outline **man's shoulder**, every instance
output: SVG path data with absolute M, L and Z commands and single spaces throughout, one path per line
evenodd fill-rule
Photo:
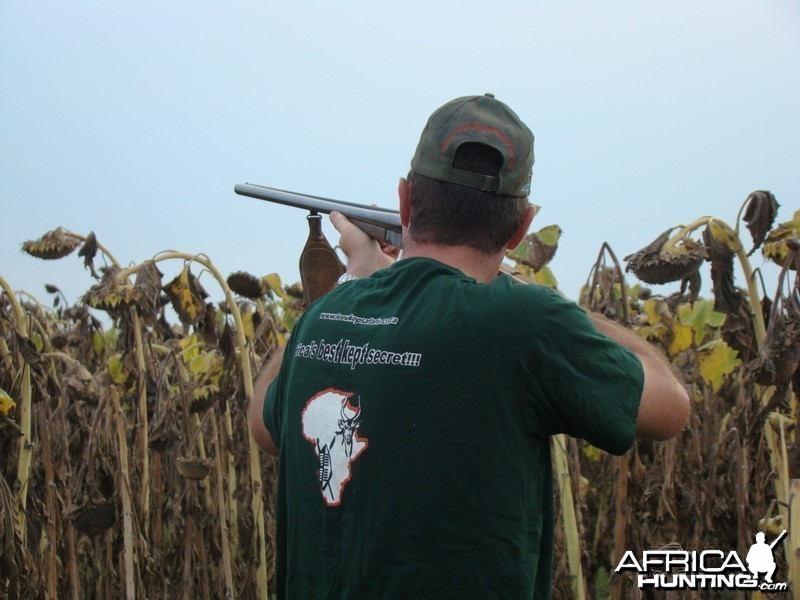
M 548 286 L 536 283 L 524 284 L 515 281 L 510 277 L 506 275 L 501 275 L 494 279 L 489 285 L 493 294 L 501 297 L 505 296 L 509 298 L 525 300 L 542 304 L 568 302 L 558 291 Z

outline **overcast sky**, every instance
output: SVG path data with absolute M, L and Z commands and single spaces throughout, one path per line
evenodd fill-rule
M 234 195 L 234 184 L 246 181 L 318 195 L 396 208 L 397 179 L 405 174 L 425 120 L 436 107 L 457 96 L 491 92 L 515 109 L 537 136 L 532 200 L 543 207 L 532 229 L 556 223 L 565 231 L 552 267 L 566 295 L 576 297 L 604 240 L 622 257 L 640 248 L 666 229 L 709 213 L 733 223 L 741 203 L 753 189 L 771 189 L 781 206 L 780 220 L 787 220 L 800 205 L 800 1 L 786 0 L 544 2 L 532 1 L 258 2 L 156 1 L 0 1 L 0 274 L 13 286 L 47 300 L 43 283 L 58 284 L 73 301 L 93 283 L 77 255 L 49 263 L 19 253 L 20 244 L 60 225 L 83 235 L 91 231 L 124 263 L 141 262 L 166 249 L 207 254 L 224 274 L 243 269 L 262 276 L 277 271 L 289 283 L 298 280 L 297 260 L 308 231 L 303 212 Z M 223 297 L 206 274 L 201 280 L 216 301 Z

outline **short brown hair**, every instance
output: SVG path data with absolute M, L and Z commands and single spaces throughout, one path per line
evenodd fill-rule
M 464 245 L 492 255 L 502 248 L 521 224 L 528 204 L 527 198 L 504 196 L 457 184 L 438 181 L 411 171 L 409 175 L 412 220 L 408 232 L 412 240 L 419 243 L 432 243 L 449 246 Z M 495 177 L 502 166 L 502 156 L 494 148 L 478 143 L 464 143 L 458 148 L 453 163 L 453 167 Z

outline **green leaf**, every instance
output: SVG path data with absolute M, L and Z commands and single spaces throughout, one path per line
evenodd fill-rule
M 674 356 L 685 350 L 689 349 L 691 346 L 693 338 L 693 330 L 690 326 L 678 324 L 674 324 L 672 332 L 672 339 L 667 349 L 669 355 Z
M 534 281 L 542 285 L 555 289 L 558 285 L 557 279 L 550 268 L 545 266 L 539 270 L 534 273 Z
M 92 340 L 91 344 L 93 352 L 98 356 L 102 355 L 105 344 L 104 336 L 99 333 L 98 331 L 94 331 L 92 335 Z
M 782 266 L 790 251 L 787 241 L 800 239 L 800 209 L 794 213 L 792 221 L 784 222 L 779 225 L 768 234 L 762 248 L 762 253 L 764 257 Z
M 738 353 L 729 346 L 722 340 L 715 340 L 705 346 L 699 354 L 698 358 L 699 364 L 699 372 L 702 378 L 711 385 L 715 393 L 722 385 L 726 376 L 730 375 L 743 362 L 738 358 Z
M 558 225 L 551 225 L 542 228 L 535 234 L 541 243 L 547 246 L 555 246 L 558 242 L 562 231 Z
M 707 327 L 714 328 L 721 327 L 725 320 L 726 314 L 714 310 L 714 300 L 710 299 L 694 303 L 694 305 L 686 304 L 681 305 L 678 310 L 679 321 L 681 324 L 691 326 L 694 331 L 694 340 L 696 345 L 701 345 L 705 336 Z
M 0 415 L 7 415 L 11 409 L 12 409 L 17 405 L 15 403 L 7 392 L 0 387 Z
M 241 316 L 242 322 L 242 326 L 246 339 L 250 340 L 254 339 L 255 333 L 254 312 L 249 310 L 242 312 Z
M 105 333 L 105 348 L 107 349 L 116 347 L 118 341 L 119 335 L 116 328 L 112 326 L 107 329 Z
M 657 325 L 665 320 L 671 321 L 672 319 L 667 302 L 665 300 L 656 298 L 650 298 L 645 301 L 643 305 L 644 312 L 647 315 L 648 321 L 651 325 Z
M 180 354 L 184 362 L 188 364 L 193 358 L 199 355 L 201 350 L 199 342 L 200 340 L 199 335 L 195 333 L 184 337 L 179 340 L 178 344 L 181 349 Z
M 590 444 L 586 444 L 582 449 L 583 454 L 589 459 L 594 462 L 599 462 L 605 453 L 600 449 Z
M 540 270 L 551 261 L 557 250 L 558 242 L 560 235 L 562 231 L 558 225 L 551 225 L 542 228 L 537 232 L 526 235 L 524 239 L 513 249 L 506 251 L 506 256 L 519 263 L 523 264 L 532 268 L 536 271 Z
M 735 253 L 739 251 L 742 247 L 740 239 L 737 235 L 728 225 L 721 221 L 711 219 L 708 224 L 708 229 L 712 237 L 717 241 L 725 245 L 731 252 Z
M 609 573 L 604 567 L 599 567 L 595 573 L 593 579 L 595 594 L 594 596 L 595 600 L 609 600 L 611 597 L 611 578 Z
M 268 284 L 269 288 L 279 297 L 284 300 L 289 300 L 289 297 L 285 291 L 284 292 L 282 281 L 278 274 L 272 273 L 262 279 Z
M 194 375 L 201 375 L 209 372 L 216 363 L 215 357 L 208 353 L 199 353 L 191 359 L 188 364 L 189 372 Z
M 124 368 L 121 354 L 114 354 L 107 360 L 107 368 L 111 378 L 114 383 L 121 384 L 125 382 L 129 375 Z
M 297 314 L 293 311 L 286 311 L 282 316 L 281 321 L 287 331 L 292 331 L 296 322 L 299 318 Z

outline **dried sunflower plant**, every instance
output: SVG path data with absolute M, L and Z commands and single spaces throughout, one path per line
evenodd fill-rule
M 69 306 L 57 286 L 47 285 L 53 307 L 46 307 L 26 292 L 16 292 L 0 277 L 0 597 L 128 598 L 219 597 L 266 598 L 274 568 L 272 530 L 275 462 L 258 451 L 249 433 L 246 406 L 252 395 L 252 372 L 281 345 L 302 308 L 297 286 L 284 286 L 275 274 L 260 279 L 240 272 L 224 279 L 207 256 L 168 252 L 126 268 L 91 234 L 84 236 L 59 228 L 21 246 L 26 253 L 45 260 L 63 259 L 77 249 L 94 283 L 78 303 Z M 222 293 L 224 299 L 214 305 L 199 280 L 206 275 Z M 179 275 L 165 283 L 158 266 L 166 261 L 179 264 Z M 166 313 L 171 307 L 179 323 L 170 323 Z M 95 310 L 109 316 L 98 320 Z

